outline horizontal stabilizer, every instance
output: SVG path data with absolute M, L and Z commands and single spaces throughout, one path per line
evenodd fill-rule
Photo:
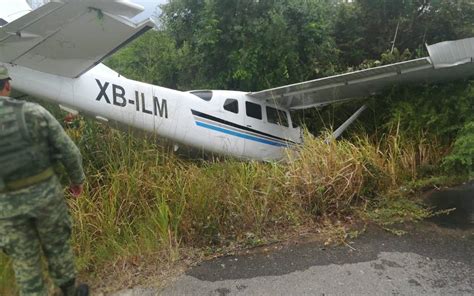
M 472 63 L 474 58 L 474 38 L 465 39 L 454 41 L 447 41 L 438 43 L 427 47 L 431 60 L 435 68 L 451 67 L 467 63 Z
M 128 18 L 136 15 L 141 12 L 143 8 L 126 0 L 111 0 L 107 1 L 95 0 L 64 0 L 51 2 L 0 28 L 0 62 L 15 64 L 43 72 L 73 78 L 78 77 L 99 63 L 105 58 L 144 32 L 152 28 L 154 24 L 149 20 L 137 25 L 131 22 Z
M 251 93 L 247 93 L 250 97 L 273 102 L 283 107 L 294 109 L 301 109 L 313 107 L 319 107 L 330 104 L 374 95 L 387 88 L 396 84 L 423 83 L 446 81 L 474 76 L 474 37 L 455 41 L 444 42 L 428 46 L 429 57 L 391 64 L 342 74 L 304 82 Z

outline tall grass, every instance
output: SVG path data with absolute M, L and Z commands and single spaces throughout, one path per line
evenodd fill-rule
M 342 141 L 338 142 L 334 141 L 329 142 L 321 140 L 323 138 L 315 138 L 307 135 L 304 147 L 300 150 L 296 159 L 290 161 L 286 169 L 285 189 L 289 198 L 299 201 L 301 208 L 315 216 L 327 214 L 332 214 L 343 215 L 350 211 L 353 199 L 357 198 L 362 188 L 365 170 L 364 163 L 360 150 L 354 145 L 346 141 Z
M 88 175 L 88 184 L 84 197 L 71 201 L 71 206 L 76 222 L 76 234 L 75 238 L 82 265 L 87 267 L 98 262 L 105 262 L 118 255 L 142 253 L 167 250 L 172 257 L 179 244 L 201 246 L 242 238 L 249 232 L 261 234 L 270 226 L 292 224 L 294 219 L 301 215 L 293 215 L 297 208 L 295 203 L 285 196 L 283 179 L 285 174 L 281 165 L 231 160 L 212 162 L 201 162 L 185 161 L 163 150 L 151 139 L 137 139 L 124 133 L 105 128 L 86 125 L 72 132 L 73 137 L 80 142 Z
M 79 269 L 92 276 L 100 276 L 102 268 L 117 261 L 146 256 L 168 262 L 180 259 L 180 249 L 190 247 L 222 246 L 234 243 L 248 242 L 249 237 L 263 238 L 327 216 L 339 217 L 353 215 L 370 200 L 377 199 L 416 177 L 421 166 L 437 164 L 440 157 L 436 152 L 436 148 L 423 137 L 416 142 L 404 140 L 396 131 L 377 141 L 365 136 L 350 142 L 344 140 L 327 143 L 324 136 L 320 138 L 307 135 L 305 145 L 293 154 L 287 163 L 243 162 L 231 159 L 207 162 L 184 160 L 158 145 L 154 139 L 140 138 L 87 121 L 80 120 L 75 128 L 67 130 L 81 148 L 88 178 L 84 195 L 76 199 L 70 198 L 69 202 L 75 223 L 73 243 L 77 254 Z M 4 257 L 0 257 L 1 274 L 11 274 Z M 5 292 L 4 284 L 8 285 L 1 281 L 0 295 Z

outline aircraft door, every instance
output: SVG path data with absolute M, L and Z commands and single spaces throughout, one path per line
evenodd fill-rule
M 265 134 L 267 133 L 266 128 L 264 121 L 263 105 L 255 103 L 249 101 L 245 101 L 244 111 L 245 117 L 245 126 L 247 130 L 247 138 L 245 142 L 244 150 L 246 155 L 250 155 L 254 157 L 265 158 L 263 154 L 267 153 L 270 146 L 266 145 L 267 141 Z
M 222 147 L 223 152 L 229 152 L 231 154 L 239 156 L 243 154 L 244 150 L 244 140 L 242 130 L 241 128 L 244 124 L 243 109 L 239 100 L 230 97 L 222 100 L 222 103 L 218 113 L 220 113 L 219 118 L 222 119 L 220 123 L 221 134 L 220 132 L 218 138 L 219 143 Z
M 245 102 L 246 114 L 246 126 L 249 130 L 249 137 L 245 144 L 245 155 L 251 155 L 256 158 L 265 159 L 279 159 L 287 146 L 285 139 L 289 138 L 289 120 L 288 113 L 281 109 L 274 107 L 248 101 Z

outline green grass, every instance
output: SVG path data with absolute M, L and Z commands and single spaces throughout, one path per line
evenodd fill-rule
M 89 279 L 102 278 L 119 262 L 156 260 L 154 264 L 171 264 L 187 255 L 185 249 L 198 248 L 205 250 L 217 250 L 232 245 L 254 246 L 302 226 L 329 220 L 343 220 L 349 218 L 374 221 L 382 225 L 398 221 L 415 221 L 427 216 L 429 212 L 407 195 L 399 195 L 404 185 L 419 180 L 421 167 L 437 165 L 442 157 L 434 145 L 421 138 L 416 142 L 405 141 L 396 130 L 379 141 L 364 136 L 351 142 L 343 140 L 327 144 L 324 140 L 327 135 L 317 138 L 307 135 L 305 144 L 300 150 L 290 154 L 289 161 L 285 163 L 243 162 L 233 159 L 206 161 L 184 160 L 158 145 L 154 139 L 138 138 L 83 119 L 76 123 L 77 128 L 67 130 L 81 149 L 88 178 L 83 197 L 68 200 L 75 223 L 73 241 L 79 270 Z M 1 285 L 0 294 L 11 295 L 13 290 L 11 270 L 4 255 L 0 260 Z

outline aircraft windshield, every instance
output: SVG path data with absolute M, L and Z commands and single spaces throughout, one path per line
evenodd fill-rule
M 210 101 L 212 99 L 213 93 L 212 91 L 193 91 L 189 92 L 200 98 L 206 101 Z

